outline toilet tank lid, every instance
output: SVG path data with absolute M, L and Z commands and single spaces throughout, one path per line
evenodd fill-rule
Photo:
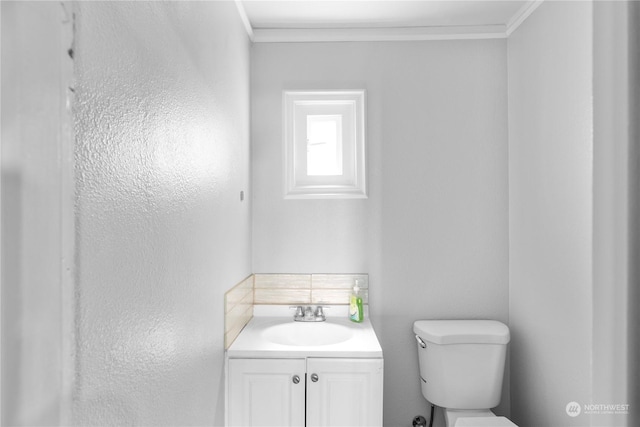
M 437 344 L 459 344 L 464 343 L 475 344 L 479 343 L 492 344 L 507 344 L 510 339 L 509 329 L 506 325 L 498 321 L 490 320 L 420 320 L 414 322 L 413 332 L 425 341 Z

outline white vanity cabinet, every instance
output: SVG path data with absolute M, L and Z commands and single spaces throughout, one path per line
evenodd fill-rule
M 306 427 L 341 426 L 355 427 L 360 426 L 382 426 L 383 378 L 383 359 L 375 359 L 308 358 L 307 363 L 307 391 L 306 414 Z
M 305 359 L 228 359 L 228 411 L 227 418 L 229 426 L 247 427 L 252 426 L 271 426 L 275 427 L 288 426 L 305 426 Z
M 383 376 L 383 358 L 314 358 L 310 357 L 298 359 L 228 359 L 228 426 L 302 426 L 313 427 L 350 426 L 382 426 Z

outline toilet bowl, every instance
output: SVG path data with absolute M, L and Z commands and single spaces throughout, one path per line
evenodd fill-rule
M 512 427 L 517 426 L 507 418 L 502 416 L 498 417 L 490 410 L 477 411 L 471 410 L 453 410 L 445 409 L 445 425 L 455 427 Z
M 508 327 L 500 322 L 491 320 L 421 320 L 415 322 L 413 329 L 418 346 L 420 379 L 422 392 L 425 399 L 444 410 L 446 427 L 479 426 L 517 426 L 506 418 L 496 416 L 490 409 L 498 405 L 500 401 L 507 345 L 510 339 Z

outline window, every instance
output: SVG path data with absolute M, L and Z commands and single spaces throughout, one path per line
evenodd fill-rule
M 365 165 L 364 104 L 365 94 L 363 90 L 356 91 L 320 91 L 316 92 L 284 91 L 284 106 L 285 198 L 366 198 Z
M 342 116 L 338 115 L 307 115 L 307 122 L 306 140 L 307 146 L 307 173 L 309 176 L 328 175 L 342 175 Z

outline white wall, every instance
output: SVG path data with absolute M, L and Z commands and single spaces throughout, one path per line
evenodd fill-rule
M 592 259 L 593 237 L 593 122 L 592 93 L 593 73 L 592 32 L 593 8 L 591 2 L 544 2 L 508 39 L 509 143 L 510 323 L 513 335 L 511 350 L 511 394 L 513 422 L 523 426 L 546 425 L 589 425 L 588 416 L 570 417 L 564 412 L 568 402 L 592 403 L 592 352 L 593 290 Z
M 638 226 L 629 215 L 629 199 L 637 190 L 631 180 L 630 145 L 630 117 L 629 113 L 631 64 L 629 60 L 629 25 L 636 25 L 628 19 L 628 4 L 624 2 L 595 2 L 594 7 L 594 179 L 594 241 L 593 368 L 593 402 L 629 403 L 628 383 L 633 384 L 629 366 L 637 363 L 637 359 L 629 358 L 629 345 L 638 340 L 630 338 L 638 334 L 628 329 L 628 310 L 634 306 L 629 304 L 629 265 L 635 264 L 630 256 L 628 241 L 634 227 Z M 630 421 L 629 415 L 601 414 L 592 417 L 593 425 L 604 426 L 636 425 Z
M 76 6 L 75 73 L 76 178 L 77 182 L 76 219 L 76 367 L 73 422 L 78 425 L 222 425 L 224 417 L 223 354 L 223 293 L 251 272 L 250 251 L 250 202 L 240 202 L 240 191 L 249 189 L 249 42 L 233 2 L 78 2 Z
M 384 425 L 410 425 L 413 415 L 429 413 L 419 387 L 417 354 L 411 326 L 414 320 L 432 318 L 491 318 L 508 322 L 507 195 L 506 48 L 504 40 L 478 41 L 375 43 L 323 43 L 255 44 L 252 48 L 252 178 L 254 191 L 253 232 L 253 271 L 258 272 L 369 272 L 372 319 L 385 353 Z M 282 90 L 362 88 L 367 90 L 367 134 L 369 177 L 369 198 L 365 200 L 282 200 Z M 497 411 L 508 414 L 508 392 Z
M 634 260 L 640 259 L 640 203 L 640 122 L 636 120 L 630 120 L 629 139 L 629 225 L 630 229 L 629 256 L 629 297 L 627 302 L 628 312 L 628 329 L 629 349 L 627 362 L 628 366 L 628 394 L 629 402 L 640 402 L 640 366 L 637 362 L 640 358 L 640 338 L 637 332 L 640 328 L 640 275 L 640 263 Z M 629 78 L 628 82 L 630 94 L 629 113 L 629 118 L 640 117 L 640 28 L 632 23 L 640 22 L 640 3 L 634 2 L 629 2 L 628 18 L 629 40 Z M 632 405 L 629 421 L 629 425 L 640 425 L 640 405 Z
M 640 225 L 638 221 L 639 177 L 640 168 L 638 146 L 637 104 L 639 99 L 638 36 L 637 25 L 640 9 L 638 2 L 595 2 L 594 7 L 594 256 L 594 273 L 593 402 L 630 403 L 629 415 L 601 414 L 592 417 L 593 425 L 606 426 L 635 426 L 639 421 L 637 404 L 640 381 L 638 374 L 638 351 L 640 339 L 638 335 L 638 248 Z
M 1 55 L 1 133 L 2 143 L 1 159 L 2 307 L 2 367 L 2 415 L 0 423 L 7 426 L 30 425 L 57 425 L 67 423 L 72 343 L 72 285 L 69 267 L 73 256 L 73 208 L 71 111 L 67 108 L 68 85 L 72 82 L 72 64 L 67 52 L 72 36 L 72 24 L 68 6 L 57 2 L 2 2 L 0 6 L 2 38 Z

